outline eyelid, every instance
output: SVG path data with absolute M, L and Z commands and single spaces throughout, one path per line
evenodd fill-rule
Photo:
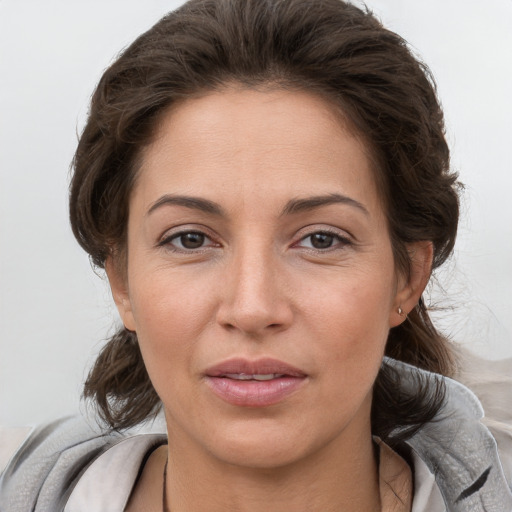
M 158 237 L 156 244 L 157 247 L 164 247 L 170 245 L 171 241 L 183 235 L 190 233 L 198 233 L 204 236 L 212 242 L 212 244 L 206 245 L 194 250 L 195 249 L 182 249 L 175 247 L 175 251 L 190 252 L 197 252 L 203 249 L 216 246 L 219 247 L 221 244 L 217 241 L 218 237 L 213 234 L 210 229 L 209 229 L 204 226 L 191 224 L 192 225 L 182 225 L 167 229 L 162 235 Z
M 329 226 L 320 226 L 309 226 L 300 230 L 297 236 L 297 241 L 292 244 L 293 247 L 298 247 L 301 242 L 310 237 L 316 234 L 327 234 L 335 237 L 342 246 L 354 245 L 355 241 L 353 236 L 346 231 Z M 319 249 L 307 247 L 302 248 L 318 252 L 326 252 L 330 250 L 335 250 L 341 248 L 335 244 L 327 249 Z

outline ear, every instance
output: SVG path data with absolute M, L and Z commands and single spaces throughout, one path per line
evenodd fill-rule
M 125 328 L 131 331 L 136 331 L 128 287 L 127 278 L 124 271 L 120 267 L 120 266 L 113 256 L 109 256 L 105 262 L 105 271 L 106 271 L 110 286 L 112 295 Z
M 433 244 L 429 241 L 420 241 L 406 245 L 410 260 L 410 271 L 409 275 L 403 275 L 399 276 L 398 281 L 397 290 L 390 315 L 390 327 L 394 327 L 400 324 L 406 319 L 407 315 L 417 304 L 430 278 L 433 258 Z

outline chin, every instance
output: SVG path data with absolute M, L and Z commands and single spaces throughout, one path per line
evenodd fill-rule
M 253 469 L 270 470 L 289 466 L 318 452 L 331 441 L 331 436 L 319 436 L 315 439 L 309 439 L 305 426 L 293 428 L 288 425 L 277 424 L 273 421 L 258 421 L 251 424 L 234 425 L 215 434 L 210 443 L 210 453 L 218 460 L 231 465 Z
M 219 445 L 215 446 L 215 452 L 213 455 L 220 461 L 235 466 L 248 469 L 273 470 L 291 465 L 301 459 L 304 454 L 298 452 L 297 446 L 302 446 L 298 443 L 291 443 L 291 446 L 287 446 L 280 443 L 263 440 L 255 441 L 246 440 L 242 442 L 230 442 L 228 446 Z

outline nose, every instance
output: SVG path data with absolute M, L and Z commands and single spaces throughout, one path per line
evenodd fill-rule
M 268 250 L 258 250 L 248 247 L 234 255 L 229 266 L 228 275 L 225 283 L 220 285 L 224 288 L 223 298 L 217 313 L 217 321 L 225 328 L 232 330 L 237 330 L 256 338 L 285 330 L 291 325 L 293 318 L 293 310 L 283 273 L 278 261 L 279 257 Z

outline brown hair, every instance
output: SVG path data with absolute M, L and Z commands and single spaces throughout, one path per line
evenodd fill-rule
M 75 155 L 70 194 L 70 216 L 74 234 L 95 265 L 103 268 L 106 258 L 114 252 L 122 255 L 125 248 L 129 196 L 135 180 L 140 149 L 149 143 L 159 117 L 173 103 L 235 82 L 245 87 L 274 86 L 311 91 L 337 104 L 373 153 L 376 164 L 376 177 L 386 209 L 397 268 L 408 271 L 410 260 L 405 246 L 408 242 L 432 240 L 434 248 L 433 269 L 442 264 L 453 250 L 459 216 L 455 174 L 449 172 L 449 152 L 444 135 L 443 115 L 436 96 L 434 81 L 427 67 L 413 56 L 403 39 L 383 27 L 371 13 L 339 0 L 192 0 L 166 16 L 129 46 L 103 75 L 93 95 L 89 116 Z M 128 428 L 157 412 L 161 402 L 149 381 L 134 333 L 122 329 L 104 346 L 86 382 L 84 396 L 96 399 L 102 416 L 112 428 Z M 402 439 L 434 416 L 443 401 L 442 385 L 430 390 L 424 386 L 415 397 L 396 397 L 398 374 L 384 365 L 375 384 L 372 417 L 374 433 L 386 439 L 396 427 L 402 427 Z M 434 327 L 422 300 L 403 324 L 390 330 L 386 355 L 447 376 L 452 370 L 452 357 L 448 342 Z

